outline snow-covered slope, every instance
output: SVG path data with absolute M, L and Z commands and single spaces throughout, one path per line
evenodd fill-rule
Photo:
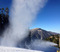
M 6 47 L 0 47 L 0 52 L 42 52 L 44 51 L 40 51 L 30 50 L 26 49 L 18 48 Z

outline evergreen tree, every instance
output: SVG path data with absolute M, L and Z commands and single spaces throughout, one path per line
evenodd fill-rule
M 9 9 L 7 8 L 5 10 L 7 16 L 9 12 Z
M 1 14 L 3 14 L 3 12 L 4 8 L 1 9 Z
M 0 35 L 2 35 L 3 31 L 8 27 L 9 23 L 9 9 L 7 7 L 4 11 L 4 8 L 0 8 Z

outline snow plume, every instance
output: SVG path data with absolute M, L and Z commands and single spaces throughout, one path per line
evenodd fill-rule
M 47 1 L 48 0 L 13 0 L 11 10 L 11 15 L 9 21 L 10 19 L 10 28 L 7 29 L 4 33 L 4 35 L 1 41 L 1 45 L 4 46 L 10 46 L 15 47 L 18 42 L 21 41 L 23 40 L 21 39 L 24 39 L 28 34 L 28 28 L 29 28 L 31 23 L 35 18 L 39 10 L 40 12 L 41 8 L 43 8 L 45 4 Z
M 54 52 L 58 49 L 52 46 L 57 46 L 57 44 L 51 42 L 40 40 L 34 40 L 36 41 L 32 41 L 30 45 L 27 45 L 27 48 L 30 49 L 34 50 L 38 50 L 46 52 Z

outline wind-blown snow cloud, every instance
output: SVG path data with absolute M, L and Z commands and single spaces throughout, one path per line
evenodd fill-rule
M 32 41 L 30 45 L 27 45 L 27 48 L 30 49 L 34 50 L 38 50 L 46 52 L 56 52 L 57 50 L 58 49 L 52 46 L 57 46 L 57 44 L 51 42 L 40 40 L 34 40 L 36 41 Z
M 9 18 L 10 22 L 10 28 L 9 28 L 4 32 L 4 36 L 1 41 L 1 45 L 6 46 L 11 46 L 15 47 L 17 43 L 17 42 L 22 41 L 22 39 L 26 37 L 28 34 L 28 28 L 30 27 L 31 23 L 35 18 L 38 13 L 38 11 L 42 10 L 40 9 L 43 8 L 47 1 L 48 0 L 13 0 L 11 10 L 10 14 L 11 12 L 10 20 Z

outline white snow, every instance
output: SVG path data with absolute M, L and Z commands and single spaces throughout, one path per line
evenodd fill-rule
M 15 48 L 11 47 L 0 47 L 0 52 L 44 52 L 42 51 L 30 50 L 21 48 L 17 48 L 13 47 Z

